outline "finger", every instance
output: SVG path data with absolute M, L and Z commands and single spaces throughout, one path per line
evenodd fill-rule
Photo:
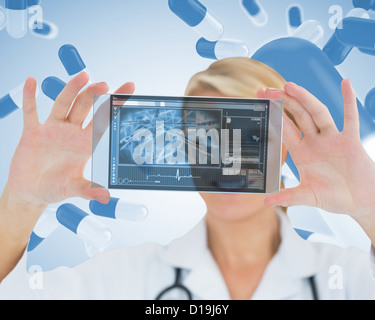
M 56 99 L 50 115 L 47 121 L 53 120 L 56 121 L 64 121 L 71 107 L 73 102 L 76 98 L 81 89 L 87 84 L 89 80 L 89 76 L 84 71 L 71 80 L 67 84 L 59 95 Z
M 298 187 L 287 189 L 283 189 L 281 192 L 269 195 L 266 196 L 264 202 L 265 206 L 270 207 L 281 206 L 281 207 L 304 206 L 311 206 L 315 207 L 318 205 L 317 202 L 316 197 L 313 191 L 309 187 L 298 186 Z
M 67 119 L 70 123 L 75 124 L 81 126 L 85 120 L 93 105 L 94 95 L 100 96 L 106 94 L 108 91 L 108 85 L 105 83 L 97 83 L 99 84 L 94 84 L 88 87 L 88 88 L 78 95 L 67 117 Z
M 359 120 L 359 115 L 356 95 L 352 87 L 349 79 L 342 80 L 342 93 L 344 100 L 344 132 L 348 133 L 349 135 L 359 137 L 360 135 L 359 131 L 360 127 Z
M 100 121 L 102 117 L 101 118 L 101 114 L 107 114 L 108 110 L 104 110 L 99 107 L 95 114 L 93 118 L 86 127 L 85 130 L 91 134 L 93 127 L 94 120 L 95 121 Z M 118 89 L 115 92 L 115 94 L 133 94 L 135 90 L 135 86 L 133 82 L 128 82 L 123 85 Z M 110 123 L 107 123 L 99 127 L 103 128 L 102 132 L 96 132 L 97 135 L 98 133 L 98 137 L 99 141 L 101 136 L 103 134 L 107 128 L 109 124 Z M 94 149 L 95 144 L 94 142 L 93 147 Z
M 265 90 L 263 88 L 259 88 L 257 92 L 256 93 L 256 97 L 259 99 L 266 99 Z
M 268 98 L 273 99 L 284 99 L 284 106 L 291 114 L 295 120 L 300 130 L 306 135 L 319 133 L 319 130 L 315 123 L 310 114 L 301 104 L 301 103 L 281 90 L 267 89 L 265 93 Z
M 35 127 L 39 124 L 36 103 L 36 96 L 35 98 L 37 84 L 35 79 L 31 77 L 26 80 L 23 91 L 23 110 L 24 128 L 27 129 L 31 129 Z
M 292 150 L 301 142 L 302 136 L 301 132 L 294 123 L 289 117 L 286 113 L 283 113 L 283 142 L 290 153 L 294 151 Z M 287 94 L 282 90 L 269 88 L 265 92 L 265 96 L 271 99 L 283 100 Z
M 291 156 L 293 155 L 295 148 L 299 145 L 302 140 L 302 135 L 300 131 L 289 117 L 284 113 L 283 116 L 283 142 L 285 145 L 287 149 L 291 154 Z
M 288 82 L 284 88 L 287 94 L 299 101 L 302 106 L 309 112 L 313 120 L 318 128 L 320 132 L 336 132 L 338 131 L 334 121 L 327 107 L 323 104 L 314 96 L 305 89 L 293 83 Z

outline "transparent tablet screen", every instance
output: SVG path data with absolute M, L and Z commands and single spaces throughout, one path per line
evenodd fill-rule
M 97 97 L 94 107 L 92 172 L 92 183 L 111 189 L 161 190 L 180 191 L 238 193 L 271 193 L 280 190 L 282 116 L 283 110 L 282 101 L 200 97 L 172 97 L 113 95 Z

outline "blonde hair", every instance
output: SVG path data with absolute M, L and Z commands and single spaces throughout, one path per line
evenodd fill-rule
M 199 95 L 199 91 L 212 90 L 229 97 L 256 98 L 256 93 L 259 88 L 268 88 L 283 89 L 286 82 L 282 76 L 273 69 L 262 63 L 248 58 L 240 57 L 223 59 L 215 62 L 205 71 L 195 74 L 190 80 L 186 89 L 185 95 L 190 96 Z

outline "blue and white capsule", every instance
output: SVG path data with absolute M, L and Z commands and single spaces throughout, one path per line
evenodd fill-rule
M 218 60 L 231 57 L 249 57 L 250 51 L 247 45 L 242 41 L 230 39 L 222 39 L 218 41 L 214 42 L 209 41 L 201 37 L 198 41 L 196 45 L 196 50 L 199 55 L 204 58 Z
M 286 81 L 297 83 L 316 96 L 324 105 L 329 106 L 329 110 L 336 125 L 339 131 L 344 127 L 344 109 L 342 97 L 341 86 L 343 78 L 331 62 L 319 47 L 307 41 L 298 38 L 290 37 L 275 40 L 268 43 L 258 50 L 251 58 L 261 62 L 277 71 Z M 357 100 L 360 122 L 360 133 L 362 141 L 375 133 L 375 125 L 369 114 L 359 100 Z M 288 155 L 287 164 L 296 177 L 299 179 L 299 174 L 292 158 Z
M 295 32 L 297 28 L 299 28 L 302 24 L 304 20 L 303 14 L 303 10 L 301 6 L 296 4 L 294 4 L 287 8 L 287 24 L 288 34 L 291 35 Z
M 354 47 L 350 44 L 346 44 L 340 41 L 338 34 L 342 34 L 344 21 L 341 21 L 333 34 L 324 47 L 323 51 L 328 57 L 331 61 L 334 66 L 337 66 L 343 63 Z M 368 13 L 365 9 L 355 8 L 350 11 L 344 20 L 346 19 L 353 18 L 369 19 L 370 17 Z M 360 37 L 364 35 L 356 35 Z
M 205 38 L 210 41 L 216 41 L 220 39 L 223 35 L 224 29 L 222 25 L 207 9 L 202 3 L 197 0 L 169 0 L 168 2 L 170 10 L 199 34 Z
M 258 27 L 262 27 L 266 25 L 268 22 L 268 15 L 264 8 L 259 4 L 258 0 L 240 0 L 241 6 L 247 14 L 250 19 L 254 25 Z
M 109 228 L 99 221 L 93 216 L 88 214 L 79 208 L 71 204 L 62 204 L 57 210 L 56 216 L 59 223 L 74 233 L 84 241 L 85 241 L 100 251 L 103 251 L 108 248 L 111 244 L 113 240 L 113 236 L 112 232 Z
M 336 34 L 337 39 L 342 43 L 352 47 L 360 48 L 368 50 L 375 50 L 375 20 L 371 19 L 367 19 L 352 17 L 343 19 L 343 25 L 342 29 L 337 29 Z
M 144 221 L 148 216 L 148 209 L 146 205 L 139 203 L 134 203 L 122 201 L 118 198 L 112 197 L 108 204 L 104 205 L 94 200 L 90 202 L 89 207 L 91 211 L 94 215 L 100 216 L 112 219 L 124 220 L 133 222 L 137 222 Z
M 42 215 L 35 226 L 30 238 L 29 243 L 27 250 L 28 252 L 33 251 L 37 247 L 56 230 L 59 225 L 59 223 L 56 217 L 56 208 L 49 207 Z
M 42 90 L 44 94 L 52 100 L 55 101 L 58 96 L 65 87 L 66 83 L 62 80 L 56 77 L 47 77 L 42 83 Z
M 5 7 L 7 18 L 7 24 L 6 24 L 8 35 L 14 38 L 21 38 L 25 36 L 27 32 L 27 0 L 5 0 Z
M 1 98 L 0 99 L 0 119 L 6 117 L 12 113 L 22 108 L 23 102 L 23 93 L 24 83 L 17 87 Z M 39 92 L 39 91 L 37 86 L 36 95 L 37 97 Z
M 308 20 L 304 22 L 294 31 L 294 33 L 290 36 L 294 37 L 304 39 L 318 45 L 320 41 L 324 36 L 324 29 L 322 25 L 319 21 L 315 20 Z
M 7 21 L 7 17 L 6 12 L 4 8 L 5 7 L 0 6 L 0 31 L 1 31 L 6 27 Z
M 85 71 L 89 74 L 87 70 L 86 65 L 83 60 L 76 47 L 70 44 L 66 44 L 62 46 L 61 46 L 58 53 L 59 58 L 69 76 L 74 76 L 81 72 Z

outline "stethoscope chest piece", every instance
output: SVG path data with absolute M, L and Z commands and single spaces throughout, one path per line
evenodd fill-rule
M 175 283 L 172 286 L 168 287 L 161 292 L 160 293 L 156 298 L 155 300 L 192 300 L 192 295 L 190 291 L 184 286 L 182 285 L 181 276 L 182 271 L 179 267 L 175 269 L 176 275 Z

